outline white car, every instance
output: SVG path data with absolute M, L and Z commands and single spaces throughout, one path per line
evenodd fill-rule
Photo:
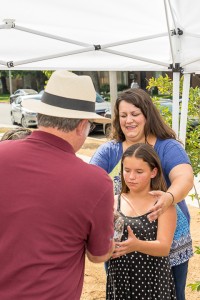
M 102 96 L 97 93 L 96 94 L 95 111 L 95 113 L 100 114 L 98 115 L 104 116 L 106 112 L 111 110 L 111 106 L 110 102 L 106 101 Z M 94 130 L 92 131 L 96 131 L 99 130 L 103 131 L 103 124 L 95 123 L 96 126 Z
M 31 111 L 25 108 L 21 105 L 22 100 L 24 101 L 29 99 L 33 99 L 36 101 L 41 101 L 42 94 L 36 94 L 34 95 L 20 96 L 15 99 L 11 105 L 11 110 L 10 112 L 12 124 L 18 124 L 22 126 L 23 127 L 27 128 L 31 126 L 37 126 L 37 117 L 36 119 L 37 113 Z
M 20 89 L 16 90 L 13 94 L 10 95 L 10 104 L 12 104 L 12 103 L 16 98 L 20 96 L 33 95 L 38 94 L 38 92 L 32 89 Z

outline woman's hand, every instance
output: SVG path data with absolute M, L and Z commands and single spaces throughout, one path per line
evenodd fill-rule
M 129 225 L 127 228 L 128 232 L 128 239 L 126 241 L 120 242 L 116 242 L 115 244 L 115 248 L 114 252 L 112 256 L 112 259 L 116 258 L 131 252 L 136 251 L 136 247 L 138 240 L 131 229 Z
M 150 194 L 154 196 L 157 201 L 156 204 L 148 211 L 150 212 L 148 216 L 149 221 L 151 222 L 155 220 L 163 213 L 169 208 L 174 201 L 174 200 L 173 196 L 169 193 L 168 192 L 156 191 L 151 191 Z

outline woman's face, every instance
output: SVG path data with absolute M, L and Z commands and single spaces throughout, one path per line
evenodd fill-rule
M 120 126 L 125 136 L 125 140 L 133 142 L 136 143 L 140 142 L 144 142 L 145 137 L 144 132 L 144 128 L 146 121 L 146 120 L 141 110 L 132 104 L 122 100 L 119 105 L 119 118 Z
M 123 163 L 123 176 L 126 184 L 130 190 L 131 191 L 136 192 L 149 191 L 150 187 L 151 179 L 155 177 L 157 173 L 157 167 L 152 170 L 151 169 L 147 162 L 146 162 L 142 159 L 134 157 L 125 157 Z

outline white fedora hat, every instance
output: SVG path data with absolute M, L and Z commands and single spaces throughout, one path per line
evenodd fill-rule
M 28 100 L 22 101 L 22 106 L 32 111 L 46 115 L 65 118 L 84 119 L 89 119 L 97 123 L 108 123 L 112 121 L 108 118 L 105 118 L 95 113 L 96 92 L 93 85 L 91 78 L 88 76 L 79 76 L 71 72 L 64 70 L 60 70 L 53 72 L 48 82 L 43 95 L 41 101 L 36 101 L 32 99 Z

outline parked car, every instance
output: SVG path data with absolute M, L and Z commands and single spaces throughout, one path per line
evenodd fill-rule
M 20 96 L 31 95 L 38 94 L 38 92 L 33 89 L 20 89 L 16 90 L 13 94 L 10 95 L 10 104 L 12 104 L 12 103 L 16 98 Z
M 25 108 L 21 105 L 22 100 L 30 99 L 41 100 L 44 90 L 43 90 L 38 93 L 34 95 L 20 96 L 15 99 L 11 105 L 11 113 L 10 111 L 12 124 L 18 124 L 24 126 L 22 127 L 36 126 L 37 124 L 36 116 L 37 114 Z M 105 100 L 102 96 L 97 93 L 96 94 L 95 112 L 100 115 L 104 116 L 106 112 L 110 110 L 110 102 L 105 101 Z M 103 130 L 103 125 L 98 123 L 94 124 L 96 125 L 95 129 L 92 131 L 100 130 L 104 131 Z
M 105 137 L 109 137 L 111 130 L 111 125 L 112 127 L 111 123 L 107 123 L 103 124 L 103 133 L 107 136 Z M 109 118 L 111 118 L 111 109 L 109 109 L 109 111 L 108 109 L 104 115 L 104 117 Z
M 111 110 L 111 107 L 110 102 L 106 101 L 101 95 L 96 92 L 96 97 L 95 108 L 95 112 L 100 115 L 103 116 L 104 116 L 106 112 Z M 103 124 L 95 123 L 96 126 L 94 130 L 92 131 L 99 131 L 99 130 L 103 131 Z
M 15 99 L 11 105 L 11 110 L 10 112 L 12 124 L 18 124 L 22 126 L 27 128 L 31 126 L 37 126 L 37 117 L 36 119 L 37 113 L 31 111 L 25 108 L 21 105 L 22 100 L 25 101 L 29 99 L 33 99 L 36 101 L 41 101 L 41 99 L 42 95 L 37 93 L 38 94 L 24 96 L 20 96 Z

